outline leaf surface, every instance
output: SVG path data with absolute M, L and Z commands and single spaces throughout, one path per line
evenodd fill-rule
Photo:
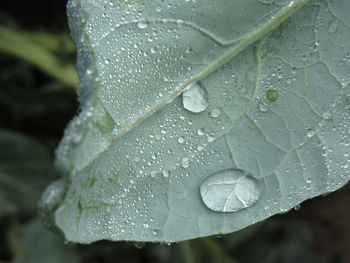
M 102 239 L 166 242 L 174 242 L 204 236 L 234 232 L 278 213 L 285 212 L 307 199 L 338 189 L 349 180 L 349 82 L 350 22 L 344 10 L 350 7 L 349 1 L 257 1 L 253 0 L 241 1 L 129 1 L 71 0 L 68 6 L 71 30 L 78 50 L 78 67 L 81 86 L 80 90 L 81 114 L 71 122 L 57 151 L 57 163 L 66 174 L 69 184 L 64 200 L 55 212 L 56 223 L 70 241 L 88 243 Z M 201 198 L 200 186 L 207 177 L 226 169 L 238 169 L 252 176 L 259 186 L 258 200 L 237 212 L 220 212 L 210 210 Z M 182 92 L 195 84 L 200 93 L 195 96 L 192 91 L 183 97 Z M 192 94 L 195 111 L 191 112 L 191 98 Z M 243 196 L 245 191 L 241 189 L 238 197 Z

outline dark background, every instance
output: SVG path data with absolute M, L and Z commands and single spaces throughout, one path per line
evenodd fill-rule
M 0 262 L 97 262 L 184 262 L 188 263 L 201 262 L 230 262 L 251 263 L 288 262 L 309 263 L 316 262 L 343 263 L 350 262 L 350 191 L 348 187 L 327 196 L 313 199 L 302 204 L 300 208 L 282 215 L 275 216 L 266 221 L 235 233 L 221 237 L 199 239 L 172 245 L 160 244 L 134 244 L 123 242 L 116 243 L 104 241 L 89 245 L 64 244 L 61 236 L 46 232 L 38 222 L 36 209 L 28 209 L 31 205 L 35 206 L 39 196 L 35 194 L 30 204 L 24 204 L 17 200 L 18 197 L 26 198 L 21 189 L 11 188 L 1 177 L 2 167 L 12 175 L 26 184 L 35 180 L 40 181 L 33 186 L 39 194 L 44 190 L 44 185 L 58 177 L 52 166 L 54 150 L 63 134 L 64 128 L 77 111 L 76 89 L 63 83 L 45 72 L 29 61 L 0 49 L 0 129 L 8 135 L 0 139 L 0 195 L 14 204 L 14 208 L 4 216 L 0 216 Z M 36 0 L 34 1 L 0 1 L 0 25 L 20 34 L 43 32 L 55 37 L 62 47 L 51 52 L 63 65 L 76 63 L 74 50 L 65 47 L 67 41 L 62 35 L 69 35 L 66 13 L 66 0 Z M 41 163 L 39 168 L 32 169 L 35 162 Z M 24 146 L 23 140 L 28 142 L 29 147 Z M 29 159 L 30 165 L 24 165 Z M 17 166 L 13 170 L 9 165 Z M 44 165 L 47 172 L 42 172 Z M 34 155 L 38 158 L 30 159 Z

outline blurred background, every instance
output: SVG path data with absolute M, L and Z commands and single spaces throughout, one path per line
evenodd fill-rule
M 174 244 L 150 244 L 103 241 L 88 245 L 67 244 L 63 237 L 46 230 L 42 225 L 37 215 L 37 202 L 46 185 L 60 176 L 53 167 L 54 151 L 69 120 L 76 114 L 78 107 L 76 95 L 78 80 L 75 69 L 75 48 L 70 38 L 66 15 L 66 0 L 8 1 L 0 2 L 0 263 L 20 262 L 27 263 L 87 263 L 132 262 L 237 263 L 296 263 L 345 263 L 350 262 L 350 190 L 348 186 L 335 193 L 308 201 L 288 213 L 275 216 L 263 222 L 229 235 L 198 239 Z

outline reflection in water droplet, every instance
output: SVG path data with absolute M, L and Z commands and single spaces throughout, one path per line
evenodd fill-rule
M 250 174 L 240 169 L 224 169 L 212 174 L 204 180 L 200 187 L 200 192 L 202 200 L 209 209 L 219 212 L 235 212 L 249 207 L 255 203 L 259 199 L 261 191 L 260 190 L 258 181 Z
M 182 97 L 183 103 L 184 108 L 192 112 L 198 113 L 204 111 L 208 106 L 208 93 L 205 88 L 204 86 L 197 82 L 198 83 L 193 83 L 188 86 L 183 93 Z
M 221 110 L 218 108 L 214 108 L 216 109 L 211 110 L 209 114 L 210 117 L 216 118 L 220 116 L 221 114 Z

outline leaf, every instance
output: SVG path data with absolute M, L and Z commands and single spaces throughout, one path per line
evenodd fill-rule
M 0 220 L 3 217 L 13 213 L 16 211 L 16 206 L 11 202 L 3 197 L 1 193 L 0 194 Z
M 70 247 L 64 244 L 62 238 L 60 238 L 43 227 L 39 219 L 35 219 L 30 222 L 26 224 L 16 236 L 16 242 L 18 242 L 18 246 L 17 250 L 19 250 L 17 255 L 15 255 L 14 263 L 19 263 L 23 262 L 28 263 L 44 263 L 48 262 L 57 263 L 65 262 L 70 263 L 79 262 L 79 257 L 77 252 L 74 247 Z
M 55 212 L 56 223 L 70 241 L 88 243 L 101 239 L 167 242 L 172 242 L 212 235 L 229 233 L 263 220 L 275 214 L 285 212 L 307 199 L 338 189 L 349 181 L 349 95 L 349 65 L 350 21 L 345 11 L 350 8 L 348 1 L 266 1 L 140 1 L 71 1 L 68 5 L 70 25 L 78 52 L 78 68 L 81 84 L 80 94 L 81 112 L 70 124 L 57 151 L 57 163 L 66 174 L 68 190 L 63 201 Z M 238 169 L 256 180 L 260 192 L 256 201 L 245 203 L 244 187 L 254 184 L 239 184 L 241 193 L 237 196 L 245 208 L 235 212 L 217 212 L 210 209 L 201 198 L 200 187 L 206 178 L 227 169 Z M 211 194 L 214 201 L 231 200 L 230 196 Z M 184 97 L 180 94 L 190 89 Z M 228 195 L 237 194 L 232 189 Z
M 26 136 L 12 131 L 0 130 L 0 148 L 2 149 L 0 153 L 0 192 L 2 197 L 16 207 L 19 212 L 24 213 L 35 214 L 37 210 L 37 203 L 43 190 L 48 183 L 54 179 L 57 175 L 52 165 L 52 160 L 48 152 L 41 144 Z

